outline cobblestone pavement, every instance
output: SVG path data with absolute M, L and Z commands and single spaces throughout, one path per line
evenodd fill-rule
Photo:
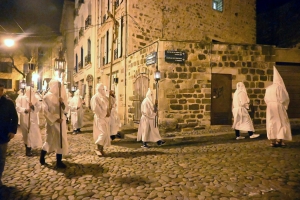
M 83 129 L 83 133 L 75 135 L 68 134 L 68 139 L 70 146 L 70 154 L 63 157 L 63 162 L 67 165 L 67 169 L 55 169 L 55 153 L 47 154 L 46 158 L 47 166 L 40 166 L 39 157 L 40 150 L 33 150 L 34 157 L 25 157 L 25 151 L 20 131 L 9 144 L 6 165 L 2 180 L 6 186 L 0 190 L 1 199 L 54 199 L 65 200 L 82 199 L 86 200 L 93 199 L 117 200 L 160 199 L 176 200 L 209 199 L 233 200 L 248 199 L 276 199 L 281 200 L 300 199 L 300 131 L 293 131 L 293 141 L 287 143 L 287 147 L 283 148 L 270 147 L 265 133 L 256 139 L 235 140 L 234 133 L 218 134 L 206 136 L 167 139 L 167 143 L 160 147 L 153 143 L 149 149 L 140 148 L 141 144 L 130 138 L 118 141 L 113 141 L 110 148 L 105 149 L 107 153 L 107 157 L 97 157 L 94 151 L 95 147 L 92 140 L 91 124 L 87 124 Z

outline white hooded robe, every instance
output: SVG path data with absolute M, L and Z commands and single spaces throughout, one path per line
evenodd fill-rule
M 289 119 L 287 113 L 289 102 L 289 96 L 284 84 L 283 80 L 274 65 L 273 70 L 273 84 L 266 88 L 266 91 L 264 99 L 267 105 L 266 122 L 267 136 L 269 140 L 274 139 L 292 140 L 291 129 Z
M 232 128 L 236 130 L 246 131 L 250 131 L 254 132 L 254 129 L 252 121 L 247 109 L 249 108 L 249 106 L 250 100 L 249 100 L 245 86 L 242 82 L 238 82 L 236 88 L 236 90 L 233 96 L 232 109 L 234 120 Z
M 74 92 L 74 97 L 70 100 L 69 104 L 69 108 L 71 113 L 71 123 L 73 127 L 73 130 L 75 130 L 79 128 L 82 128 L 83 124 L 83 116 L 82 99 L 80 97 L 79 90 L 76 90 L 75 94 Z
M 161 138 L 157 125 L 155 128 L 155 118 L 156 114 L 154 111 L 154 105 L 152 101 L 152 93 L 150 89 L 148 89 L 146 96 L 141 105 L 141 108 L 142 116 L 140 120 L 139 129 L 138 127 L 137 141 L 150 142 L 156 142 L 160 140 L 161 140 Z
M 120 128 L 120 119 L 119 119 L 117 110 L 116 99 L 114 97 L 110 96 L 111 106 L 112 107 L 110 117 L 110 135 L 116 135 Z
M 24 143 L 25 145 L 26 143 L 27 147 L 35 148 L 40 148 L 42 145 L 42 140 L 39 125 L 39 118 L 38 114 L 41 108 L 41 105 L 35 94 L 35 93 L 34 89 L 29 86 L 27 86 L 25 90 L 25 94 L 23 95 L 20 94 L 16 100 L 16 109 L 20 116 L 20 126 L 22 133 Z M 29 109 L 29 105 L 30 101 L 34 107 L 34 111 L 32 109 L 30 113 L 25 113 L 25 109 Z M 27 125 L 30 123 L 30 127 Z M 29 121 L 29 115 L 30 117 L 30 122 Z M 28 129 L 29 127 L 29 131 L 28 133 Z
M 43 101 L 44 115 L 46 119 L 46 140 L 43 146 L 43 150 L 49 152 L 55 151 L 57 154 L 61 154 L 68 155 L 69 147 L 67 139 L 67 135 L 66 118 L 64 114 L 64 110 L 61 107 L 59 101 L 59 86 L 58 88 L 59 81 L 52 79 L 49 83 L 49 90 L 44 97 Z M 68 106 L 67 102 L 67 98 L 65 89 L 63 85 L 61 85 L 61 97 L 65 106 L 65 111 Z M 61 111 L 61 117 L 64 121 L 61 123 L 62 129 L 62 147 L 61 149 L 60 134 L 60 124 L 55 121 L 60 118 L 60 109 Z
M 96 89 L 97 93 L 91 98 L 91 103 L 90 101 L 91 109 L 94 113 L 93 132 L 93 137 L 95 144 L 100 145 L 104 147 L 109 147 L 111 144 L 110 134 L 109 127 L 109 117 L 106 117 L 109 105 L 108 99 L 105 91 L 104 86 L 102 83 L 98 83 L 100 84 L 97 84 Z

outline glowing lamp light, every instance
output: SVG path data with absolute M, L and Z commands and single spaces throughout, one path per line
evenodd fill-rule
M 39 74 L 35 73 L 33 73 L 32 76 L 32 81 L 37 82 L 39 78 Z
M 157 83 L 161 78 L 161 74 L 159 70 L 156 70 L 154 74 L 154 79 Z
M 26 81 L 25 80 L 21 80 L 20 85 L 20 87 L 23 91 L 25 89 L 26 85 Z
M 7 47 L 12 47 L 15 43 L 13 39 L 6 39 L 5 38 L 4 43 Z

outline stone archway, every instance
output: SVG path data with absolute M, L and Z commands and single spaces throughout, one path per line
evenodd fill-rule
M 86 79 L 86 81 L 88 85 L 88 105 L 90 110 L 91 108 L 90 102 L 93 95 L 92 90 L 93 92 L 93 76 L 90 74 L 89 74 Z

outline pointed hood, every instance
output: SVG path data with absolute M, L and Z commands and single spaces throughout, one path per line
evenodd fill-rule
M 273 66 L 273 84 L 277 84 L 279 85 L 286 90 L 286 88 L 283 80 L 275 66 Z

